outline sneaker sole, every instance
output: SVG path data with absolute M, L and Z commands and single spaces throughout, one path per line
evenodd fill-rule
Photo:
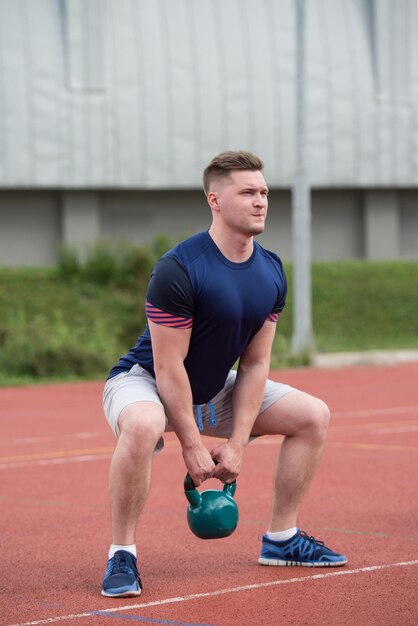
M 102 596 L 109 597 L 117 598 L 120 597 L 131 597 L 138 596 L 140 595 L 142 590 L 140 589 L 138 590 L 129 590 L 121 592 L 119 592 L 115 591 L 114 593 L 107 591 L 102 590 L 101 593 Z
M 274 559 L 270 559 L 259 557 L 258 562 L 260 565 L 273 566 L 289 566 L 296 567 L 300 566 L 309 567 L 337 567 L 345 565 L 347 562 L 347 560 L 343 561 L 333 562 L 314 562 L 290 561 Z

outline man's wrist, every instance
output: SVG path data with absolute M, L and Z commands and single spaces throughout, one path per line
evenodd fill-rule
M 233 434 L 229 440 L 228 439 L 228 444 L 234 449 L 238 451 L 239 450 L 243 450 L 247 444 L 248 442 L 248 437 L 243 438 L 245 437 L 234 435 Z
M 193 434 L 182 436 L 178 436 L 183 451 L 190 451 L 199 449 L 203 447 L 203 443 L 201 437 L 199 433 Z

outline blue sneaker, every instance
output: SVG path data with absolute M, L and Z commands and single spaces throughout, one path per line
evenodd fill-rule
M 129 552 L 124 550 L 118 550 L 113 557 L 108 560 L 106 571 L 103 579 L 101 595 L 111 597 L 120 597 L 139 596 L 142 589 L 142 585 L 138 570 L 135 556 Z
M 262 549 L 261 554 L 258 560 L 259 564 L 273 566 L 296 566 L 319 567 L 333 567 L 345 565 L 348 559 L 345 555 L 336 553 L 330 549 L 326 547 L 322 541 L 317 541 L 314 537 L 310 537 L 303 531 L 298 530 L 295 536 L 285 541 L 277 542 L 269 539 L 265 534 L 262 539 Z

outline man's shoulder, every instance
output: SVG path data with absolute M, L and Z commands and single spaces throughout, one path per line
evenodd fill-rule
M 198 233 L 197 233 L 182 241 L 166 253 L 163 257 L 173 257 L 184 267 L 191 263 L 199 257 L 203 255 L 210 246 L 210 240 L 207 231 L 203 231 Z
M 266 261 L 274 266 L 278 266 L 282 270 L 283 268 L 283 264 L 280 257 L 274 252 L 263 247 L 258 242 L 254 242 L 258 252 Z

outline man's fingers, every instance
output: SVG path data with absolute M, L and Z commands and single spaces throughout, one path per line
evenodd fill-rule
M 238 473 L 230 468 L 221 466 L 223 465 L 218 465 L 215 469 L 213 473 L 213 477 L 218 479 L 225 483 L 229 483 L 234 481 L 238 475 Z
M 195 485 L 195 486 L 199 486 L 214 475 L 212 471 L 198 472 L 197 474 L 193 474 L 189 472 L 190 474 Z

